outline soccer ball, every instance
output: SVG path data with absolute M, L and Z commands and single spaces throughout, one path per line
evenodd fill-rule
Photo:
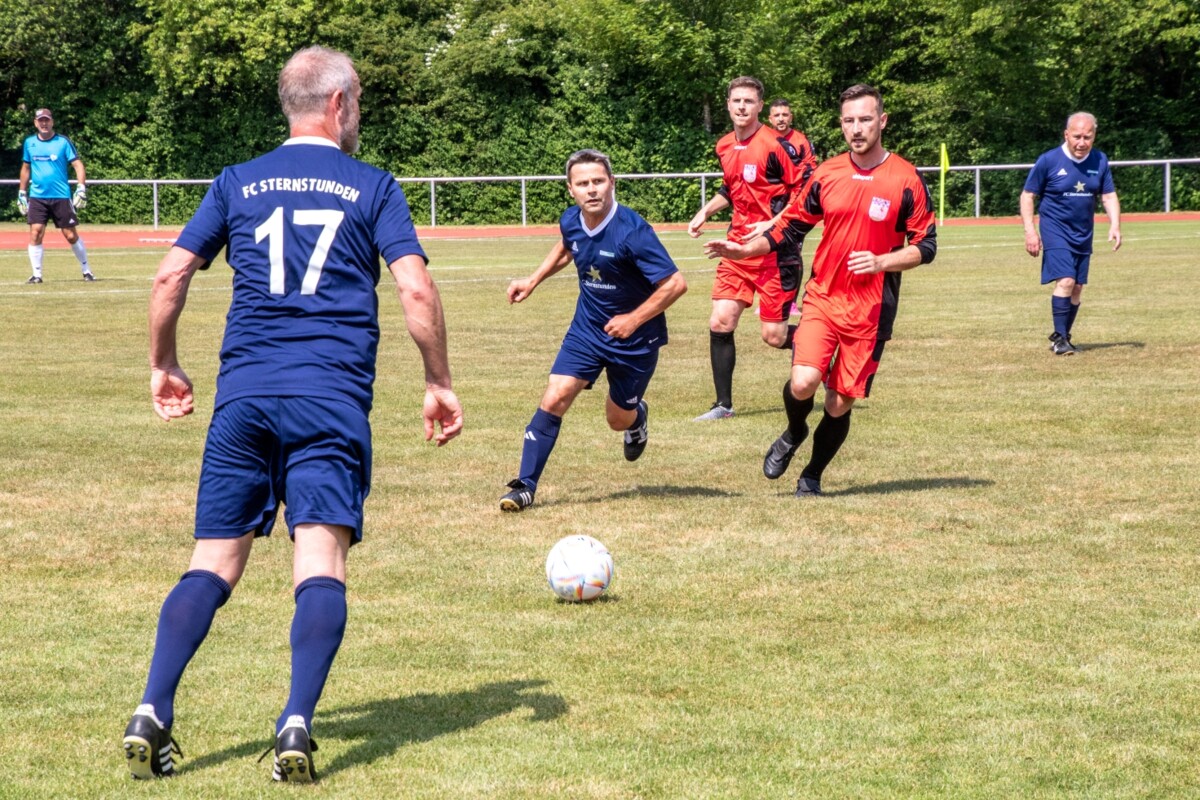
M 605 546 L 595 538 L 585 535 L 570 535 L 559 540 L 549 552 L 545 567 L 548 584 L 558 597 L 571 602 L 589 601 L 599 597 L 608 587 L 614 572 L 613 558 Z

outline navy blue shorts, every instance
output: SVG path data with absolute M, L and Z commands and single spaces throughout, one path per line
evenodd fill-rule
M 1090 254 L 1079 254 L 1066 249 L 1043 250 L 1042 271 L 1042 284 L 1051 283 L 1063 278 L 1072 278 L 1078 285 L 1086 285 L 1087 281 L 1090 262 Z
M 582 338 L 568 331 L 551 369 L 551 374 L 568 376 L 587 381 L 589 389 L 602 371 L 606 372 L 609 385 L 609 396 L 618 407 L 627 410 L 634 410 L 642 398 L 657 365 L 658 348 L 644 355 L 618 358 L 606 353 L 601 353 Z
M 281 502 L 286 506 L 285 519 L 290 535 L 298 524 L 322 524 L 344 526 L 353 529 L 353 543 L 362 539 L 363 503 L 370 489 L 371 435 L 367 413 L 350 402 L 308 397 L 244 397 L 227 402 L 215 411 L 208 433 L 199 483 L 194 534 L 196 538 L 237 538 L 252 530 L 256 536 L 269 536 Z

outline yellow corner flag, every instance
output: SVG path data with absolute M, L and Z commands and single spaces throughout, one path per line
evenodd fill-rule
M 945 143 L 941 143 L 940 148 L 940 176 L 939 201 L 939 226 L 944 224 L 944 211 L 945 189 L 946 175 L 950 168 L 950 163 L 947 148 Z

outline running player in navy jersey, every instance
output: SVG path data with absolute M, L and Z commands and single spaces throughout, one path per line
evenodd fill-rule
M 1106 154 L 1093 148 L 1096 131 L 1095 116 L 1079 111 L 1069 118 L 1064 133 L 1064 144 L 1042 154 L 1031 171 L 1020 197 L 1020 213 L 1024 227 L 1026 251 L 1032 256 L 1042 255 L 1041 282 L 1054 284 L 1051 301 L 1054 331 L 1050 334 L 1050 350 L 1057 355 L 1074 355 L 1079 349 L 1071 342 L 1071 330 L 1079 309 L 1083 288 L 1088 279 L 1097 195 L 1110 220 L 1109 238 L 1115 252 L 1121 246 L 1120 207 Z M 1039 198 L 1040 238 L 1034 224 L 1034 198 Z
M 566 165 L 568 189 L 577 205 L 565 211 L 560 221 L 561 238 L 530 277 L 512 281 L 506 290 L 510 304 L 525 301 L 539 284 L 575 261 L 580 287 L 575 314 L 552 367 L 547 389 L 525 433 L 519 474 L 499 503 L 502 511 L 519 512 L 531 505 L 543 470 L 555 444 L 563 417 L 576 397 L 606 371 L 609 387 L 605 416 L 611 429 L 624 432 L 624 457 L 631 462 L 639 458 L 648 439 L 647 406 L 643 396 L 657 364 L 659 348 L 668 343 L 665 310 L 687 291 L 686 283 L 652 229 L 636 212 L 615 202 L 613 175 L 608 157 L 596 150 L 580 150 L 570 156 Z
M 409 331 L 420 351 L 425 370 L 424 437 L 444 445 L 462 430 L 462 409 L 452 390 L 441 301 L 414 230 L 405 197 L 390 174 L 349 157 L 358 147 L 360 81 L 348 56 L 316 46 L 294 54 L 279 75 L 279 96 L 292 135 L 283 145 L 258 159 L 223 170 L 159 267 L 150 302 L 151 395 L 155 411 L 167 421 L 193 412 L 192 384 L 177 360 L 176 329 L 192 276 L 224 250 L 233 272 L 233 295 L 222 345 L 216 397 L 200 475 L 192 563 L 163 603 L 146 689 L 122 739 L 125 754 L 135 779 L 174 774 L 174 697 L 184 671 L 243 573 L 255 538 L 271 534 L 280 505 L 294 545 L 291 683 L 289 698 L 275 725 L 275 781 L 314 781 L 310 734 L 314 713 L 346 625 L 346 559 L 350 547 L 362 539 L 364 501 L 370 489 L 371 441 L 369 424 L 378 340 L 377 299 L 381 255 L 395 281 Z
M 96 280 L 88 264 L 86 249 L 76 230 L 78 223 L 76 211 L 85 207 L 87 201 L 86 174 L 82 161 L 71 139 L 55 132 L 52 112 L 47 108 L 39 108 L 35 113 L 36 134 L 28 137 L 24 142 L 19 181 L 18 206 L 30 226 L 28 251 L 32 272 L 27 284 L 42 284 L 43 278 L 44 236 L 47 224 L 51 219 L 62 233 L 80 264 L 83 279 L 90 282 Z M 68 164 L 73 169 L 77 183 L 73 196 L 68 181 Z

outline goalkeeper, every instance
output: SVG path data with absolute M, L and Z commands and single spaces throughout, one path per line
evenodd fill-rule
M 42 274 L 44 250 L 43 243 L 47 222 L 52 219 L 70 245 L 81 266 L 84 281 L 96 280 L 88 265 L 86 249 L 76 230 L 78 223 L 76 211 L 83 208 L 87 200 L 86 177 L 83 163 L 71 139 L 54 132 L 54 121 L 49 108 L 40 108 L 35 113 L 36 134 L 25 139 L 19 184 L 18 206 L 30 225 L 29 256 L 33 273 L 27 284 L 39 284 L 43 282 Z M 73 168 L 77 183 L 73 195 L 68 182 L 67 164 Z

